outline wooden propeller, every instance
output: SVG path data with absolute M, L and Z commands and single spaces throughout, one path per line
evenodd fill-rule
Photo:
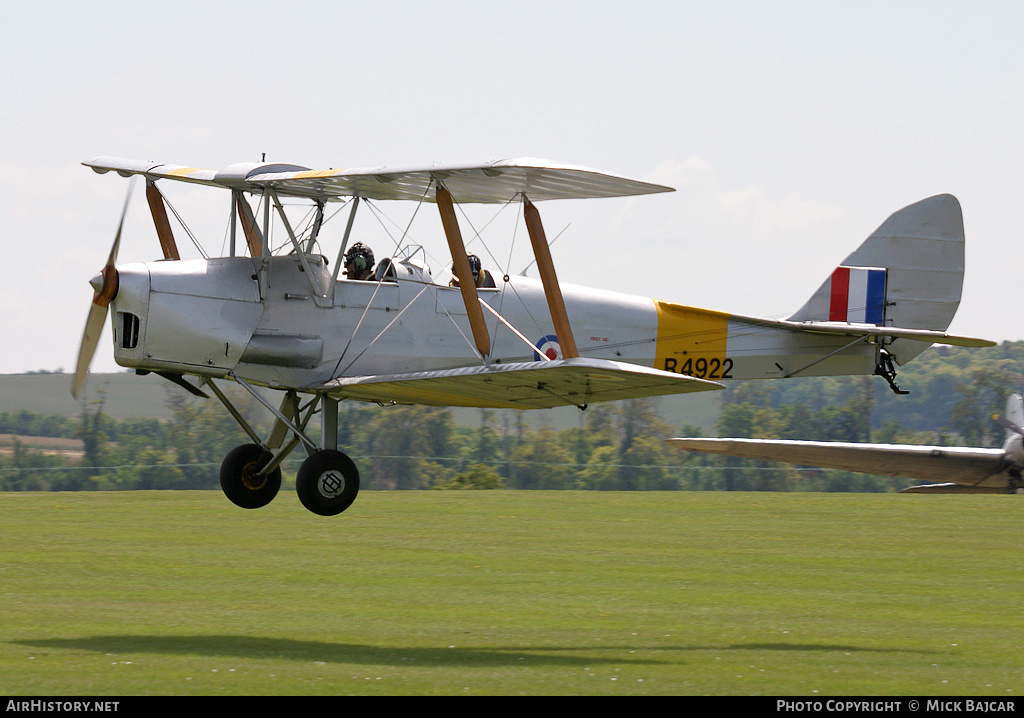
M 131 182 L 115 237 L 105 265 L 101 271 L 91 282 L 95 291 L 87 318 L 79 353 L 71 391 L 74 398 L 78 399 L 105 323 L 110 302 L 116 297 L 118 286 L 118 276 L 116 264 L 124 221 L 128 208 L 134 182 Z

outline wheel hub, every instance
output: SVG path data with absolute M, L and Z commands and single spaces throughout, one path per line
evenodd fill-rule
M 326 498 L 335 498 L 343 492 L 345 487 L 345 479 L 341 472 L 333 469 L 324 472 L 320 474 L 317 484 L 320 493 Z
M 264 487 L 267 481 L 267 475 L 259 475 L 259 464 L 256 462 L 251 462 L 244 467 L 241 476 L 242 482 L 246 489 L 256 491 Z

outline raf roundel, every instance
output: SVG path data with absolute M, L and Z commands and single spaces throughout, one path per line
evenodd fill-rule
M 539 340 L 535 345 L 536 349 L 534 356 L 535 361 L 540 361 L 543 359 L 554 360 L 563 358 L 561 351 L 556 335 L 546 335 Z

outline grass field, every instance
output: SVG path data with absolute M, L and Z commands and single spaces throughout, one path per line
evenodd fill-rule
M 540 492 L 366 492 L 344 515 L 328 520 L 309 514 L 290 493 L 259 512 L 237 509 L 217 492 L 54 493 L 0 494 L 0 695 L 549 695 L 916 695 L 1017 696 L 1024 692 L 1021 533 L 1024 505 L 1018 497 L 801 494 Z

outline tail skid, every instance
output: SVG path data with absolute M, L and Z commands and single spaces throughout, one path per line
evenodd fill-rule
M 893 356 L 883 348 L 879 353 L 879 357 L 876 364 L 875 374 L 884 378 L 894 393 L 898 395 L 904 395 L 909 394 L 909 391 L 901 389 L 896 382 L 896 374 Z

